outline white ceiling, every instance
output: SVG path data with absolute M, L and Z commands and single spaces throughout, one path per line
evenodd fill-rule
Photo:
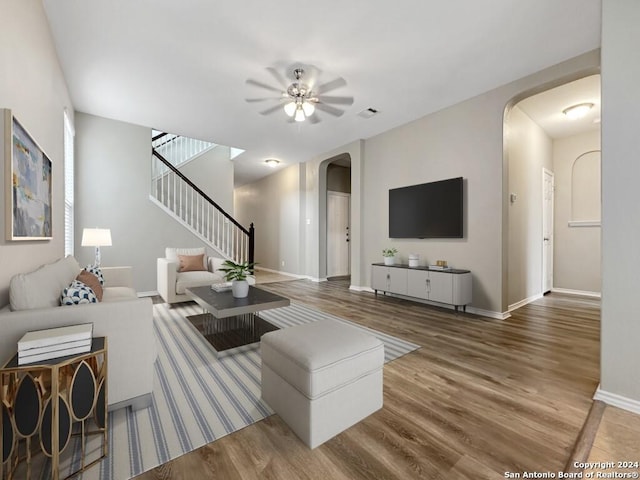
M 43 0 L 74 106 L 79 111 L 241 148 L 247 151 L 235 159 L 236 186 L 274 172 L 263 164 L 265 158 L 279 158 L 282 166 L 306 160 L 357 139 L 369 137 L 593 49 L 600 46 L 600 0 L 370 0 L 278 1 L 238 0 L 222 2 L 207 0 Z M 285 114 L 259 115 L 265 104 L 247 103 L 244 99 L 265 93 L 245 83 L 248 78 L 275 84 L 265 68 L 274 66 L 283 73 L 299 63 L 317 67 L 322 72 L 318 81 L 325 82 L 341 76 L 349 83 L 330 95 L 352 95 L 356 101 L 338 118 L 319 112 L 321 123 L 287 123 Z M 371 106 L 381 112 L 369 120 L 356 114 Z
M 600 75 L 592 75 L 538 94 L 527 98 L 516 104 L 553 139 L 561 138 L 589 131 L 600 130 L 601 103 L 600 98 Z M 582 103 L 590 103 L 594 105 L 587 115 L 581 118 L 572 120 L 562 113 L 565 108 Z

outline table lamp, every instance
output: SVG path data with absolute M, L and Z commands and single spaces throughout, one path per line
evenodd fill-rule
M 81 243 L 82 246 L 91 246 L 95 247 L 95 259 L 94 266 L 100 266 L 101 257 L 100 250 L 100 246 L 112 246 L 111 234 L 110 229 L 90 228 L 84 228 Z

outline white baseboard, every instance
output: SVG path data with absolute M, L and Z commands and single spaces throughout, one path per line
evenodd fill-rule
M 597 298 L 601 298 L 601 293 L 599 292 L 586 291 L 569 289 L 561 288 L 552 288 L 552 292 L 556 293 L 560 293 L 574 295 L 585 296 Z
M 363 292 L 374 293 L 374 291 L 372 288 L 364 286 L 365 287 L 362 286 L 350 285 L 349 288 L 351 290 L 359 292 Z
M 255 269 L 267 272 L 278 274 L 295 278 L 300 279 L 305 279 L 309 278 L 308 276 L 304 275 L 300 275 L 282 271 L 261 267 L 256 266 Z
M 328 280 L 325 278 L 319 278 L 308 276 L 307 276 L 303 278 L 305 278 L 313 282 L 319 283 L 321 282 L 325 282 Z
M 146 291 L 144 292 L 137 292 L 137 296 L 140 297 L 147 297 L 158 296 L 160 292 L 156 291 Z
M 636 414 L 640 414 L 640 400 L 635 400 L 616 394 L 602 390 L 599 385 L 593 397 L 594 400 L 599 400 L 609 405 L 617 407 L 631 412 Z
M 527 304 L 539 299 L 543 297 L 543 293 L 539 293 L 508 306 L 508 312 L 510 312 Z
M 475 314 L 481 316 L 500 320 L 504 320 L 511 317 L 511 314 L 508 312 L 502 312 L 490 311 L 474 307 L 468 306 L 466 310 L 469 313 Z

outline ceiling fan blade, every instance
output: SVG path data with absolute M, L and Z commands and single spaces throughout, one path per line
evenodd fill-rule
M 271 67 L 266 67 L 269 72 L 275 79 L 282 88 L 284 90 L 286 90 L 290 82 L 287 81 L 275 68 Z
M 259 113 L 263 115 L 268 115 L 275 112 L 279 110 L 282 110 L 282 106 L 279 104 L 274 106 L 260 112 Z
M 336 78 L 336 79 L 321 85 L 314 89 L 315 94 L 322 94 L 336 89 L 340 87 L 346 86 L 346 81 L 341 77 Z
M 281 89 L 274 87 L 258 81 L 251 79 L 247 79 L 246 82 L 247 84 L 255 86 L 266 89 L 270 91 L 276 92 L 280 94 L 284 93 Z
M 320 122 L 321 120 L 318 115 L 313 114 L 313 115 L 306 117 L 306 121 L 307 120 L 312 124 L 316 124 Z
M 326 96 L 322 95 L 319 99 L 322 103 L 331 104 L 352 105 L 354 100 L 353 97 L 343 96 Z
M 245 98 L 245 101 L 249 103 L 261 102 L 266 101 L 279 101 L 282 99 L 278 97 L 264 97 L 262 98 Z
M 315 104 L 316 109 L 320 110 L 335 116 L 341 116 L 344 112 L 344 111 L 321 102 L 319 102 Z

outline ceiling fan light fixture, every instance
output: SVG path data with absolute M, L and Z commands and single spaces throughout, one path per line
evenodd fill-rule
M 295 112 L 294 120 L 297 122 L 302 122 L 304 121 L 306 117 L 302 106 L 298 105 Z
M 315 110 L 315 106 L 310 102 L 305 100 L 302 104 L 302 109 L 306 117 L 307 117 L 313 114 Z
M 290 117 L 294 116 L 296 112 L 296 103 L 292 101 L 284 105 L 284 110 L 286 114 Z
M 586 116 L 591 109 L 593 108 L 594 104 L 592 103 L 583 103 L 571 106 L 563 110 L 563 114 L 567 116 L 569 119 L 574 120 Z

